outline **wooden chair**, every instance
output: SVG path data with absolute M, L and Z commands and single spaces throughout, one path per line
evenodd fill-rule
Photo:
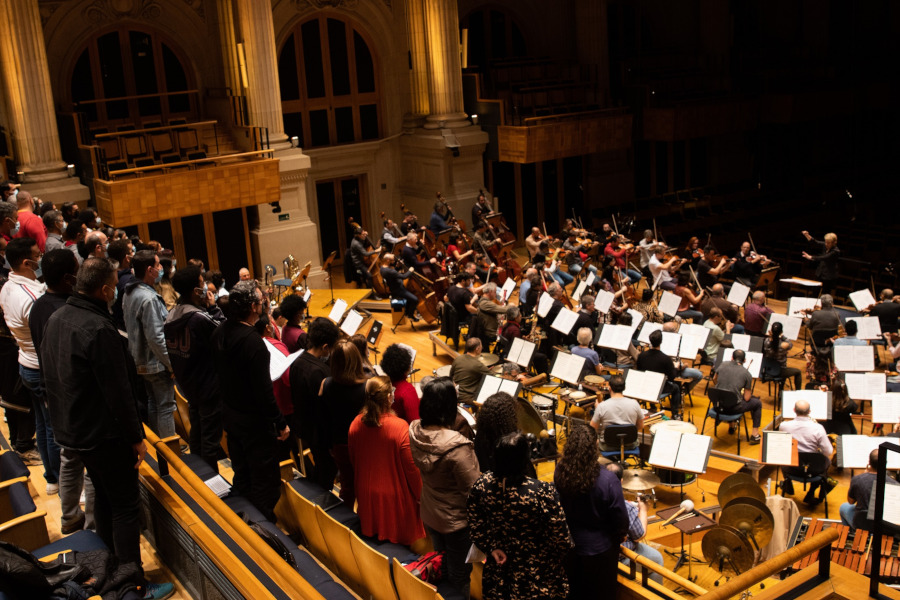
M 399 600 L 427 600 L 444 599 L 437 592 L 435 587 L 421 580 L 410 572 L 395 558 L 392 560 L 392 570 L 397 596 Z
M 364 593 L 363 577 L 355 559 L 350 540 L 351 533 L 348 528 L 328 515 L 318 504 L 315 508 L 316 519 L 329 552 L 332 561 L 336 568 L 341 579 L 358 593 Z
M 189 440 L 191 428 L 188 400 L 180 393 L 179 387 L 175 386 L 176 411 L 174 414 L 174 418 L 177 434 L 184 440 Z
M 28 478 L 21 477 L 0 483 L 0 541 L 9 542 L 30 551 L 48 545 L 50 542 L 45 519 L 47 512 L 43 510 L 38 510 L 31 498 L 27 485 Z
M 283 525 L 292 534 L 300 533 L 303 537 L 307 548 L 314 556 L 324 563 L 328 569 L 334 571 L 334 567 L 325 538 L 319 526 L 316 515 L 316 505 L 298 493 L 286 480 L 282 482 L 282 496 L 275 509 L 279 524 Z
M 392 580 L 391 569 L 391 564 L 387 556 L 370 546 L 355 533 L 350 531 L 350 545 L 355 559 L 360 571 L 365 589 L 374 600 L 399 600 Z

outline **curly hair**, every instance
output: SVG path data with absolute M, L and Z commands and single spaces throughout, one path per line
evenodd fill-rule
M 384 350 L 381 362 L 381 367 L 385 374 L 390 377 L 392 381 L 397 382 L 405 379 L 409 372 L 411 365 L 411 355 L 407 349 L 397 344 L 392 344 Z
M 559 461 L 555 476 L 555 484 L 561 495 L 575 496 L 590 490 L 600 471 L 601 467 L 598 461 L 600 453 L 597 435 L 594 430 L 583 424 L 573 422 L 574 427 L 570 430 L 564 449 L 563 455 Z
M 497 443 L 503 436 L 518 431 L 518 419 L 516 403 L 512 396 L 504 392 L 498 392 L 488 397 L 477 414 L 477 430 L 474 442 L 474 449 L 480 465 L 483 472 L 491 471 L 495 468 L 494 453 Z

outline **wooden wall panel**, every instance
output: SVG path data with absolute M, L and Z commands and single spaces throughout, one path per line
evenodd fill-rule
M 601 117 L 528 126 L 510 126 L 498 127 L 498 143 L 500 160 L 523 164 L 564 158 L 614 150 L 627 149 L 631 147 L 632 133 L 632 115 L 618 115 L 611 117 Z
M 99 214 L 104 222 L 116 227 L 122 227 L 273 202 L 280 201 L 279 159 L 262 159 L 191 170 L 182 170 L 169 173 L 114 181 L 95 180 L 95 192 Z

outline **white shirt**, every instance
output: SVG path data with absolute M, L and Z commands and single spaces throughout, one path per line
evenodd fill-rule
M 642 239 L 639 243 L 640 255 L 640 264 L 643 269 L 649 265 L 651 258 L 655 255 L 651 252 L 651 248 L 655 245 L 655 241 L 647 241 L 646 239 Z
M 648 265 L 652 275 L 652 281 L 651 286 L 655 283 L 664 283 L 671 280 L 672 278 L 668 271 L 662 268 L 662 263 L 654 253 L 649 260 Z
M 5 320 L 19 347 L 18 360 L 19 364 L 32 369 L 39 369 L 40 367 L 30 332 L 30 314 L 34 301 L 46 292 L 46 285 L 37 281 L 10 272 L 8 280 L 0 292 L 0 305 L 3 311 Z
M 798 441 L 798 452 L 814 452 L 818 451 L 826 456 L 830 456 L 833 452 L 833 447 L 827 435 L 823 426 L 807 416 L 799 416 L 791 421 L 783 421 L 779 427 L 780 431 L 791 433 L 792 437 Z

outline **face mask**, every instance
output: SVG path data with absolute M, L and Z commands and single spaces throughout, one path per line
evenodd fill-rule
M 159 283 L 161 281 L 163 273 L 163 269 L 161 267 L 157 267 L 157 271 L 155 279 L 155 283 Z
M 11 237 L 15 237 L 19 232 L 21 223 L 17 221 L 15 226 L 12 230 L 11 233 Z
M 101 219 L 99 216 L 95 218 L 95 222 L 98 224 L 101 224 Z
M 68 223 L 64 221 L 61 229 L 61 233 L 65 231 L 68 225 Z
M 174 275 L 176 270 L 173 266 L 169 271 L 170 277 Z
M 12 194 L 11 194 L 14 199 L 18 194 L 20 189 L 16 188 L 14 190 L 13 188 Z
M 114 294 L 112 299 L 108 301 L 108 305 L 111 307 L 115 305 L 118 297 L 118 288 L 113 286 Z
M 32 261 L 28 262 L 32 264 L 30 266 L 34 272 L 35 278 L 40 279 L 42 276 L 41 260 L 36 261 L 38 262 Z M 37 266 L 36 268 L 32 265 L 36 264 Z

